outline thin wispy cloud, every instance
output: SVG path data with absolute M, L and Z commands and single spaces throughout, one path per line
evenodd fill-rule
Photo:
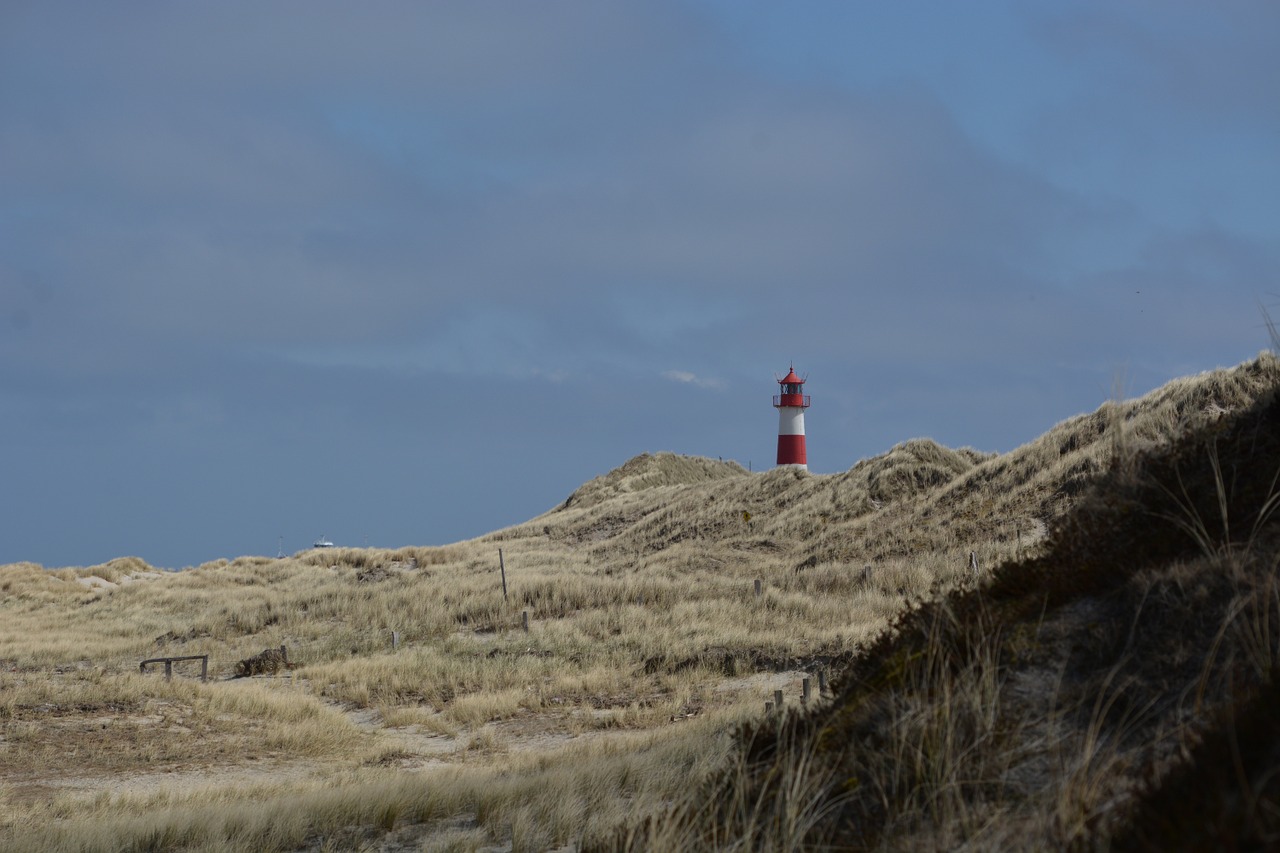
M 696 387 L 717 390 L 724 390 L 728 386 L 724 380 L 713 378 L 701 377 L 691 371 L 673 370 L 667 370 L 660 375 L 673 382 L 692 385 Z

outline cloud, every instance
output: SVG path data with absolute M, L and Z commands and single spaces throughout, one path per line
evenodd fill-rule
M 412 483 L 429 455 L 436 481 L 468 480 L 487 463 L 511 473 L 513 502 L 540 512 L 550 471 L 565 490 L 639 451 L 657 447 L 761 460 L 771 453 L 773 375 L 792 361 L 813 376 L 815 447 L 828 471 L 915 434 L 1002 447 L 1108 396 L 1113 367 L 1134 360 L 1139 384 L 1237 359 L 1265 343 L 1254 301 L 1280 277 L 1280 259 L 1265 240 L 1276 231 L 1275 111 L 1263 110 L 1276 78 L 1264 12 L 1183 4 L 1130 14 L 1096 2 L 1081 13 L 1019 12 L 986 5 L 921 27 L 918 16 L 822 2 L 760 22 L 756 4 L 649 3 L 291 4 L 248 3 L 91 6 L 70 17 L 44 3 L 0 7 L 0 413 L 6 446 L 38 448 L 16 482 L 41 483 L 37 462 L 81 451 L 84 477 L 129 488 L 136 476 L 113 468 L 99 448 L 132 446 L 162 492 L 174 469 L 195 484 L 237 469 L 253 493 L 261 459 L 278 459 L 296 491 L 324 495 L 323 479 L 289 435 L 312 435 L 310 450 L 341 460 L 359 447 L 380 447 Z M 609 422 L 559 455 L 556 435 L 566 403 Z M 230 483 L 216 498 L 190 515 L 215 514 L 236 496 Z M 50 476 L 40 501 L 57 508 L 65 493 Z M 23 528 L 26 497 L 16 491 L 7 512 Z M 432 488 L 404 489 L 403 505 L 429 501 Z M 504 439 L 513 412 L 535 420 Z M 671 382 L 689 387 L 673 419 Z M 444 404 L 466 408 L 457 420 L 439 415 Z M 491 431 L 480 443 L 472 413 Z
M 717 390 L 723 390 L 727 388 L 727 383 L 720 379 L 700 377 L 693 372 L 678 370 L 667 370 L 661 374 L 664 378 L 677 383 L 690 384 L 696 387 Z

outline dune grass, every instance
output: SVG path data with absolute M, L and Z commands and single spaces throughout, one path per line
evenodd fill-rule
M 1215 412 L 1168 443 L 1111 466 L 1058 522 L 1046 548 L 1029 559 L 1004 564 L 989 583 L 962 584 L 944 597 L 907 611 L 852 664 L 836 700 L 811 711 L 748 724 L 726 766 L 686 797 L 586 849 L 686 850 L 901 849 L 1270 849 L 1280 840 L 1280 728 L 1264 703 L 1277 694 L 1280 614 L 1280 405 L 1275 384 L 1252 405 L 1233 412 Z
M 788 736 L 792 712 L 762 716 L 778 677 L 793 708 L 798 674 L 846 672 L 900 615 L 959 588 L 980 588 L 999 564 L 1041 556 L 1046 534 L 1098 476 L 1124 466 L 1139 447 L 1155 448 L 1249 406 L 1280 374 L 1270 356 L 1240 367 L 1179 381 L 1140 400 L 1108 403 L 1097 412 L 1065 421 L 1031 444 L 1000 456 L 912 439 L 841 474 L 748 473 L 735 463 L 648 453 L 580 488 L 560 506 L 528 522 L 467 542 L 435 548 L 314 550 L 281 559 L 247 557 L 164 574 L 131 557 L 95 567 L 51 571 L 27 564 L 0 568 L 0 842 L 18 849 L 348 849 L 379 837 L 469 849 L 495 843 L 526 850 L 607 837 L 631 816 L 671 808 L 698 779 L 753 772 L 759 762 L 733 745 L 740 727 Z M 909 834 L 943 819 L 961 835 L 985 832 L 966 780 L 974 756 L 985 756 L 981 774 L 1034 773 L 992 708 L 1011 690 L 1029 689 L 1002 670 L 1006 634 L 967 634 L 941 620 L 939 636 L 968 636 L 964 679 L 939 679 L 957 659 L 951 651 L 923 655 L 918 694 L 945 690 L 946 718 L 928 702 L 907 698 L 883 712 L 903 721 L 876 789 L 906 804 L 895 826 Z M 845 777 L 822 775 L 822 750 L 808 750 L 775 787 L 734 805 L 744 821 L 767 822 L 777 847 L 796 842 L 848 806 Z M 143 657 L 209 654 L 211 683 L 136 673 Z M 210 784 L 113 796 L 113 781 L 165 771 L 206 774 Z M 236 661 L 284 644 L 296 669 L 275 677 L 231 680 Z M 219 778 L 289 762 L 302 768 L 273 782 L 218 784 Z M 1103 749 L 1077 769 L 1082 803 L 1109 771 Z M 690 820 L 669 823 L 670 850 L 689 840 Z M 1090 811 L 1063 803 L 1061 823 Z M 508 596 L 503 596 L 497 549 L 507 564 Z M 1254 633 L 1266 634 L 1272 624 L 1258 616 Z M 1026 720 L 1022 733 L 1050 737 Z

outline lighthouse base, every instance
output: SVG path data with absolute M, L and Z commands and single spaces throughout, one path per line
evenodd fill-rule
M 803 416 L 803 410 L 793 409 L 781 409 L 783 420 L 781 424 L 777 447 L 776 464 L 780 466 L 807 466 Z
M 775 466 L 776 469 L 794 469 L 807 472 L 808 470 L 807 464 L 803 463 L 783 463 Z

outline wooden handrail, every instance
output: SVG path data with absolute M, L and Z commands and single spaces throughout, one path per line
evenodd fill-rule
M 172 679 L 172 666 L 174 662 L 190 660 L 202 660 L 201 680 L 207 682 L 208 662 L 208 654 L 183 656 L 162 657 L 144 660 L 140 664 L 140 673 L 145 673 L 148 664 L 165 663 L 165 678 L 167 682 Z

